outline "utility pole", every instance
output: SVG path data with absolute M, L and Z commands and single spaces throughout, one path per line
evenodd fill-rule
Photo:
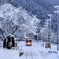
M 50 19 L 50 50 L 51 48 L 51 22 L 52 18 L 51 20 L 52 14 L 48 14 L 49 18 L 50 17 L 49 21 Z
M 38 30 L 39 26 L 37 29 L 37 33 L 36 31 L 37 35 L 37 44 L 38 42 L 38 37 L 39 31 Z
M 58 41 L 58 15 L 59 11 L 58 10 L 59 6 L 54 6 L 54 8 L 57 8 L 57 11 L 53 11 L 57 14 L 57 52 L 59 50 L 58 47 L 59 42 Z
M 48 47 L 48 21 L 50 20 L 46 20 L 47 24 L 47 49 Z

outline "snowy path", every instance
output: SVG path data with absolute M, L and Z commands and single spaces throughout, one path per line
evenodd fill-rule
M 29 47 L 27 47 L 27 50 L 26 59 L 33 59 L 32 52 L 31 53 L 31 48 Z
M 26 50 L 24 50 L 24 55 L 25 59 L 42 59 L 42 58 L 38 51 L 35 47 L 31 46 L 26 46 Z
M 33 59 L 42 59 L 42 57 L 39 52 L 35 47 L 31 47 L 31 51 L 32 53 Z

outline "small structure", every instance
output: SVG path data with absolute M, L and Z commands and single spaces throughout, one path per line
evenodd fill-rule
M 7 48 L 10 49 L 15 46 L 14 37 L 10 36 L 7 36 L 4 40 L 3 44 L 3 48 Z
M 45 43 L 45 48 L 50 48 L 51 44 L 50 46 L 50 43 Z

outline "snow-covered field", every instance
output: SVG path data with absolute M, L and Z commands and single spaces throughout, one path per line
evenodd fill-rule
M 26 42 L 25 41 L 21 41 L 19 42 L 18 43 L 19 49 L 15 50 L 17 49 L 14 50 L 10 49 L 10 50 L 5 48 L 4 50 L 1 45 L 0 50 L 0 59 L 11 59 L 9 58 L 14 59 L 58 59 L 58 53 L 57 52 L 59 51 L 56 51 L 56 45 L 50 45 L 54 47 L 50 49 L 52 50 L 44 48 L 41 44 L 43 42 L 40 42 L 37 44 L 38 43 L 33 41 L 32 44 L 32 46 L 26 46 Z M 24 52 L 24 53 L 20 58 L 19 54 L 20 52 Z M 57 53 L 50 53 L 47 51 L 55 51 Z

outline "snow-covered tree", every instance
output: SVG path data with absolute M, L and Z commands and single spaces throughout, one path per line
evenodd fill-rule
M 13 6 L 10 4 L 3 4 L 5 5 L 1 6 L 0 11 L 1 12 L 0 15 L 1 15 L 0 18 L 2 18 L 1 23 L 2 24 L 0 24 L 2 29 L 4 32 L 4 36 L 11 35 L 13 35 L 14 34 L 16 30 L 20 28 L 20 30 L 22 25 L 23 29 L 26 29 L 22 31 L 24 32 L 25 30 L 25 33 L 29 31 L 30 31 L 34 34 L 36 34 L 36 29 L 38 25 L 40 22 L 40 20 L 35 17 L 37 16 L 31 16 L 25 11 L 27 10 L 23 10 L 21 7 L 17 8 Z

